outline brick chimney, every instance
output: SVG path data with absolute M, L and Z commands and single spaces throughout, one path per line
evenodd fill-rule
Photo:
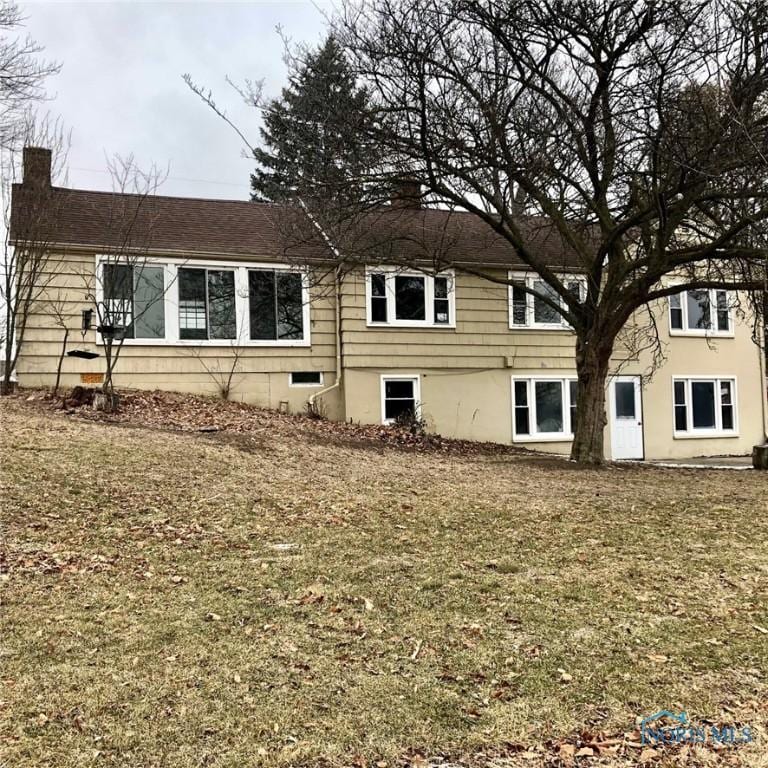
M 52 153 L 51 149 L 35 147 L 23 147 L 23 182 L 24 186 L 41 190 L 50 189 L 52 185 L 51 176 Z
M 422 195 L 421 185 L 417 180 L 410 178 L 405 178 L 396 182 L 391 199 L 391 203 L 392 207 L 403 209 L 420 209 L 422 206 L 421 194 Z

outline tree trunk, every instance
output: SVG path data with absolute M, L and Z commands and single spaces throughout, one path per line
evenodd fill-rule
M 11 379 L 13 365 L 12 342 L 12 337 L 8 336 L 4 339 L 3 360 L 3 368 L 2 381 L 0 381 L 0 396 L 11 395 L 14 390 L 14 383 Z
M 53 391 L 53 395 L 57 395 L 59 389 L 62 369 L 63 362 L 66 352 L 68 339 L 69 329 L 65 327 L 61 351 L 59 356 L 55 383 Z
M 607 423 L 605 404 L 606 388 L 610 359 L 613 349 L 612 339 L 607 345 L 604 338 L 597 342 L 579 338 L 576 344 L 576 362 L 578 381 L 576 420 L 571 454 L 571 458 L 581 464 L 599 465 L 604 463 L 604 429 Z M 593 336 L 600 335 L 593 332 Z

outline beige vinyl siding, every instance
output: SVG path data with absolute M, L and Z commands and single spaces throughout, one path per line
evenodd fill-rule
M 478 277 L 462 274 L 455 277 L 456 328 L 441 328 L 367 327 L 366 320 L 365 278 L 361 271 L 348 276 L 345 280 L 342 316 L 343 348 L 346 368 L 384 368 L 394 366 L 406 368 L 415 364 L 425 368 L 504 368 L 508 366 L 507 358 L 536 361 L 537 367 L 560 367 L 569 359 L 573 365 L 575 335 L 566 330 L 509 330 L 508 290 L 506 285 L 491 283 Z M 498 276 L 504 278 L 507 273 L 499 271 Z
M 361 270 L 345 277 L 341 312 L 344 385 L 321 397 L 327 417 L 366 423 L 381 423 L 381 375 L 418 375 L 423 415 L 431 430 L 452 437 L 507 443 L 512 441 L 511 378 L 575 375 L 575 335 L 567 330 L 509 329 L 508 287 L 459 273 L 455 279 L 455 328 L 368 327 L 366 319 L 365 275 Z M 619 339 L 612 372 L 643 377 L 642 399 L 645 457 L 657 459 L 748 453 L 764 436 L 764 389 L 758 349 L 751 340 L 751 321 L 734 316 L 734 338 L 670 337 L 667 301 L 660 302 L 653 308 L 667 360 L 650 376 L 651 352 L 636 353 Z M 308 397 L 335 383 L 335 313 L 333 287 L 325 277 L 322 285 L 310 286 L 310 346 L 242 346 L 239 368 L 233 379 L 232 399 L 298 412 L 305 408 Z M 227 370 L 233 357 L 229 343 L 218 346 L 125 344 L 114 376 L 117 386 L 217 394 L 216 380 L 202 365 Z M 739 428 L 737 436 L 680 439 L 673 434 L 672 376 L 735 377 Z M 93 280 L 95 252 L 73 251 L 61 255 L 60 266 L 48 290 L 48 298 L 64 298 L 70 330 L 69 347 L 101 351 L 93 330 L 80 340 L 80 310 L 92 306 L 86 298 L 86 280 Z M 21 386 L 52 386 L 61 345 L 62 333 L 42 304 L 31 317 L 18 370 Z M 79 384 L 81 374 L 103 372 L 104 357 L 92 361 L 64 358 L 62 386 Z M 322 371 L 322 387 L 289 387 L 290 371 Z M 567 454 L 570 445 L 566 441 L 523 444 L 528 448 Z M 611 422 L 605 433 L 606 455 L 611 456 Z M 242 264 L 268 261 L 256 254 Z
M 51 262 L 55 269 L 47 288 L 30 317 L 17 370 L 21 384 L 27 386 L 52 386 L 64 335 L 47 308 L 47 302 L 61 299 L 70 331 L 68 349 L 85 349 L 101 353 L 101 357 L 89 361 L 65 356 L 62 371 L 62 383 L 65 388 L 79 384 L 81 374 L 102 373 L 104 369 L 103 351 L 92 328 L 83 340 L 81 333 L 81 311 L 94 306 L 86 297 L 93 285 L 95 253 L 70 251 L 60 254 Z M 335 320 L 332 293 L 323 286 L 310 286 L 310 346 L 239 346 L 240 359 L 233 383 L 231 398 L 276 408 L 287 402 L 290 410 L 300 411 L 315 388 L 288 388 L 288 372 L 310 370 L 323 372 L 325 387 L 335 380 Z M 202 346 L 126 343 L 122 347 L 115 375 L 116 386 L 213 394 L 217 392 L 216 378 L 206 371 L 201 358 L 214 370 L 228 370 L 231 365 L 232 352 L 228 341 L 219 346 Z M 338 395 L 329 399 L 328 407 L 334 416 L 342 417 Z M 250 261 L 264 261 L 256 254 Z

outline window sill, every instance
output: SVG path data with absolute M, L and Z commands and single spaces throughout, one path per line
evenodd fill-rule
M 728 332 L 705 330 L 701 331 L 697 330 L 690 330 L 670 329 L 669 333 L 670 337 L 710 338 L 708 339 L 725 338 L 735 339 L 735 333 L 732 331 Z
M 395 329 L 403 328 L 410 329 L 433 330 L 455 330 L 456 326 L 455 323 L 447 323 L 441 324 L 429 323 L 418 321 L 409 321 L 377 322 L 367 321 L 366 326 L 370 328 Z
M 513 443 L 529 443 L 552 442 L 572 442 L 574 436 L 562 433 L 546 433 L 539 435 L 513 436 Z
M 690 439 L 735 438 L 739 437 L 738 431 L 699 430 L 694 432 L 673 432 L 673 439 Z
M 311 347 L 309 339 L 295 340 L 266 340 L 262 341 L 248 340 L 193 340 L 181 339 L 172 341 L 160 339 L 126 339 L 122 342 L 122 346 L 153 347 L 210 347 L 214 348 L 279 347 Z M 101 338 L 96 341 L 97 346 L 106 346 Z
M 575 333 L 570 326 L 554 325 L 513 325 L 509 324 L 509 330 L 520 331 L 534 331 L 561 332 L 571 334 Z

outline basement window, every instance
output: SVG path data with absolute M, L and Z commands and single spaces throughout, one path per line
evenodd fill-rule
M 382 424 L 391 424 L 400 419 L 409 417 L 420 418 L 420 382 L 418 376 L 383 376 L 381 380 L 381 392 Z
M 737 435 L 736 386 L 735 379 L 673 378 L 674 418 L 674 437 L 694 437 L 733 436 Z
M 323 376 L 322 372 L 316 371 L 300 371 L 298 372 L 291 372 L 289 375 L 289 385 L 293 387 L 312 386 L 319 386 L 323 384 Z
M 534 441 L 570 441 L 573 437 L 573 425 L 575 421 L 577 397 L 577 380 L 573 378 L 542 378 L 528 379 L 514 378 L 512 383 L 513 395 L 513 438 L 515 442 Z

